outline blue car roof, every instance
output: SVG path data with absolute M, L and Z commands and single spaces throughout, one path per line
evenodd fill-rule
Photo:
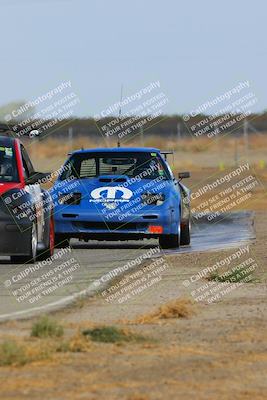
M 101 148 L 85 149 L 77 150 L 72 152 L 71 154 L 85 153 L 89 153 L 94 152 L 92 153 L 103 152 L 155 152 L 160 153 L 160 150 L 156 148 L 140 147 L 116 147 L 112 148 Z

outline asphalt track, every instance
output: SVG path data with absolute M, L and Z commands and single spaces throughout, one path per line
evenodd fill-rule
M 199 219 L 193 217 L 191 246 L 180 247 L 176 250 L 168 250 L 160 251 L 157 240 L 143 241 L 115 242 L 92 242 L 88 243 L 73 241 L 70 249 L 56 251 L 54 260 L 49 263 L 22 265 L 15 265 L 10 263 L 7 258 L 0 258 L 0 291 L 1 295 L 0 310 L 0 320 L 23 318 L 63 307 L 82 295 L 92 295 L 108 286 L 111 280 L 110 271 L 126 268 L 139 269 L 140 261 L 147 257 L 158 257 L 166 254 L 217 251 L 244 246 L 255 238 L 255 234 L 253 222 L 253 213 L 249 212 L 226 213 L 218 218 L 214 218 L 208 215 Z

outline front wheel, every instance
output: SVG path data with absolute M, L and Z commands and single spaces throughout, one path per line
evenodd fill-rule
M 181 227 L 181 235 L 180 244 L 183 245 L 189 245 L 191 237 L 190 239 L 191 224 L 189 220 L 186 224 Z
M 169 235 L 161 235 L 159 238 L 159 243 L 160 247 L 164 249 L 168 249 L 179 248 L 180 244 L 180 238 L 179 234 L 171 234 Z
M 30 241 L 31 239 L 30 248 L 30 254 L 27 256 L 11 256 L 11 262 L 14 263 L 21 263 L 19 264 L 26 263 L 35 263 L 37 256 L 37 245 L 38 241 L 37 230 L 37 225 L 35 221 L 32 225 L 31 232 L 31 236 Z

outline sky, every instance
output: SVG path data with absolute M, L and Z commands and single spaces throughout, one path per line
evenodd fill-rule
M 56 87 L 63 81 L 71 81 L 72 87 L 80 99 L 75 115 L 83 117 L 93 116 L 120 99 L 120 92 L 122 83 L 124 96 L 130 95 L 147 86 L 152 82 L 160 81 L 160 88 L 168 99 L 165 113 L 172 114 L 187 113 L 205 102 L 233 88 L 240 82 L 248 81 L 257 99 L 256 110 L 260 112 L 267 109 L 266 73 L 267 69 L 267 26 L 266 22 L 267 2 L 263 0 L 246 1 L 186 0 L 25 0 L 0 0 L 1 30 L 1 75 L 0 106 L 16 101 L 23 100 L 28 101 Z

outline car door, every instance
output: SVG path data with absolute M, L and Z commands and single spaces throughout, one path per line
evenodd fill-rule
M 42 190 L 39 184 L 31 184 L 26 186 L 28 191 L 31 195 L 32 199 L 36 212 L 37 231 L 38 235 L 38 241 L 43 241 L 44 223 L 45 223 L 44 218 L 44 214 L 43 195 Z M 21 143 L 21 153 L 25 180 L 34 174 L 34 168 L 29 157 L 25 148 Z

